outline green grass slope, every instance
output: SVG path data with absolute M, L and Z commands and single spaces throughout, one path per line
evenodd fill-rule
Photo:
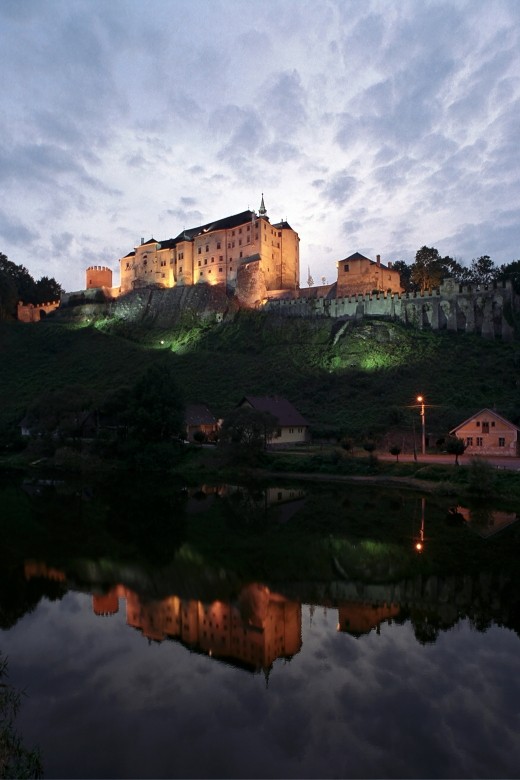
M 490 342 L 476 336 L 418 331 L 393 323 L 376 321 L 347 324 L 331 320 L 309 320 L 282 318 L 258 312 L 241 312 L 231 321 L 210 325 L 194 317 L 173 330 L 141 329 L 106 319 L 88 327 L 75 328 L 48 320 L 35 326 L 0 323 L 0 358 L 3 364 L 0 376 L 0 425 L 18 423 L 30 402 L 49 389 L 79 384 L 90 390 L 94 402 L 114 387 L 129 386 L 154 360 L 171 360 L 185 401 L 206 402 L 216 415 L 223 415 L 246 394 L 281 394 L 293 402 L 319 432 L 346 433 L 356 438 L 411 427 L 413 419 L 418 424 L 417 408 L 412 408 L 418 393 L 424 394 L 428 404 L 427 429 L 442 434 L 483 406 L 493 407 L 514 421 L 520 423 L 520 343 Z

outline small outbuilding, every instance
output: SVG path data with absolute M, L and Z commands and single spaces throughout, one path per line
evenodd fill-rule
M 202 404 L 187 404 L 185 411 L 185 434 L 188 441 L 192 442 L 197 440 L 198 434 L 202 434 L 208 441 L 214 441 L 217 436 L 219 428 L 219 422 L 208 408 L 208 407 Z
M 271 396 L 244 396 L 238 405 L 240 407 L 246 406 L 260 412 L 269 413 L 278 420 L 278 427 L 274 435 L 269 441 L 269 445 L 274 446 L 298 444 L 307 442 L 310 438 L 308 422 L 294 406 L 286 399 L 277 395 Z
M 490 455 L 516 457 L 520 457 L 520 429 L 515 425 L 500 415 L 496 411 L 484 408 L 450 431 L 451 435 L 463 439 L 466 449 L 465 453 L 469 455 Z

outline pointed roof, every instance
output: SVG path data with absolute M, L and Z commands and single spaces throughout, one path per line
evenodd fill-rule
M 520 428 L 513 423 L 502 416 L 495 411 L 488 408 L 483 408 L 465 420 L 457 426 L 450 431 L 450 434 L 453 434 L 469 422 L 478 417 L 484 414 L 491 416 L 499 420 L 507 425 L 507 426 L 520 432 Z
M 257 411 L 270 413 L 276 418 L 281 426 L 308 426 L 308 422 L 292 404 L 286 399 L 276 395 L 271 396 L 244 396 L 238 405 L 241 406 L 245 403 L 249 405 Z
M 262 192 L 261 203 L 259 210 L 259 215 L 262 216 L 266 216 L 267 212 L 265 206 L 263 193 Z

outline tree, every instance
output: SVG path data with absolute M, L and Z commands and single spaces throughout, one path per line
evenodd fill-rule
M 395 444 L 390 447 L 389 452 L 396 457 L 396 461 L 397 463 L 399 459 L 399 455 L 401 452 L 401 447 L 398 445 L 396 445 Z
M 400 275 L 400 283 L 405 292 L 411 292 L 414 288 L 411 281 L 411 277 L 412 267 L 403 261 L 399 260 L 394 262 L 392 267 L 394 271 L 398 271 Z
M 59 283 L 55 279 L 44 276 L 36 282 L 36 302 L 41 303 L 50 302 L 59 300 L 62 293 L 63 293 L 63 289 Z
M 423 246 L 416 254 L 415 261 L 411 266 L 410 283 L 417 289 L 421 291 L 439 287 L 444 278 L 453 278 L 457 281 L 462 281 L 464 276 L 465 270 L 459 262 L 448 256 L 441 257 L 436 248 Z
M 170 363 L 162 363 L 151 366 L 138 381 L 133 389 L 129 400 L 130 428 L 132 434 L 144 441 L 164 441 L 181 435 L 184 426 L 185 412 L 184 401 L 175 381 L 174 371 Z
M 242 405 L 230 412 L 223 421 L 220 437 L 220 444 L 232 450 L 240 458 L 250 461 L 257 460 L 260 453 L 264 451 L 278 428 L 278 419 L 268 412 L 262 412 Z
M 375 452 L 376 446 L 375 442 L 371 439 L 368 439 L 363 442 L 363 449 L 368 452 L 370 461 L 372 461 L 374 457 L 373 453 Z
M 448 436 L 445 441 L 446 450 L 448 454 L 451 454 L 455 455 L 455 465 L 460 465 L 458 460 L 459 456 L 463 455 L 466 448 L 465 442 L 461 438 L 454 436 Z
M 491 283 L 497 278 L 498 270 L 491 259 L 487 254 L 476 259 L 472 259 L 468 275 L 470 283 L 480 285 L 487 285 Z
M 520 293 L 520 260 L 515 260 L 508 264 L 503 264 L 497 269 L 496 278 L 497 281 L 502 282 L 507 280 L 511 280 L 515 292 Z

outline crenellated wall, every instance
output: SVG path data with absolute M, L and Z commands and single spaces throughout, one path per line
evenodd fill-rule
M 309 317 L 326 317 L 350 320 L 360 320 L 364 318 L 379 318 L 396 320 L 419 329 L 428 328 L 436 331 L 443 330 L 478 334 L 485 338 L 511 340 L 514 336 L 515 316 L 520 324 L 520 301 L 514 293 L 510 282 L 483 288 L 459 285 L 450 279 L 445 281 L 439 289 L 417 293 L 386 293 L 358 295 L 347 297 L 333 297 L 329 294 L 313 297 L 306 292 L 306 297 L 299 297 L 297 290 L 292 297 L 269 298 L 264 308 L 284 316 Z

